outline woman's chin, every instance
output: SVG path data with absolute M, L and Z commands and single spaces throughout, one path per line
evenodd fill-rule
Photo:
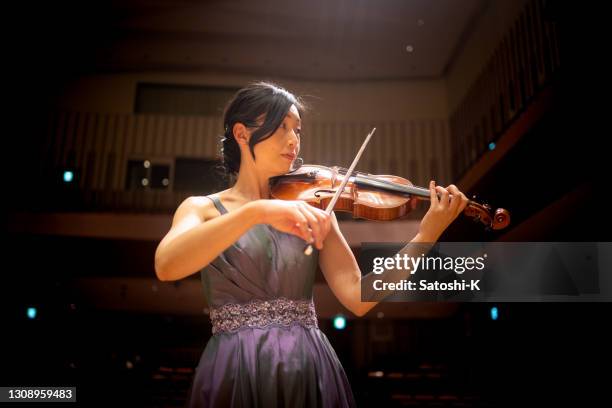
M 277 176 L 281 176 L 286 174 L 290 172 L 292 168 L 292 166 L 288 166 L 284 165 L 285 166 L 280 166 L 280 167 L 275 173 L 273 177 Z
M 286 161 L 282 164 L 281 168 L 284 169 L 283 175 L 290 171 L 293 167 L 293 161 L 289 162 L 290 161 Z

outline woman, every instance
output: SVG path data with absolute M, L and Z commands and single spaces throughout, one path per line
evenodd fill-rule
M 221 406 L 304 406 L 345 407 L 356 405 L 343 367 L 324 333 L 319 330 L 312 298 L 314 275 L 318 263 L 332 291 L 342 304 L 358 316 L 362 316 L 378 302 L 360 302 L 361 274 L 355 258 L 341 232 L 336 217 L 302 202 L 270 199 L 269 178 L 289 172 L 299 152 L 302 105 L 294 95 L 270 83 L 257 83 L 238 91 L 227 107 L 224 116 L 223 161 L 228 173 L 238 177 L 231 188 L 206 197 L 189 197 L 177 208 L 170 230 L 157 247 L 155 265 L 158 278 L 164 281 L 178 280 L 200 271 L 213 328 L 213 334 L 202 354 L 189 394 L 188 405 L 194 407 Z M 430 182 L 431 204 L 412 242 L 434 242 L 467 204 L 467 198 L 454 186 L 443 188 Z M 309 256 L 303 255 L 304 241 L 312 243 L 316 250 Z

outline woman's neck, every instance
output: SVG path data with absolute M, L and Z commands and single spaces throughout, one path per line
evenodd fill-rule
M 260 199 L 270 199 L 269 177 L 259 177 L 253 173 L 245 173 L 240 173 L 236 182 L 230 190 L 232 196 L 241 198 L 246 201 L 252 201 Z

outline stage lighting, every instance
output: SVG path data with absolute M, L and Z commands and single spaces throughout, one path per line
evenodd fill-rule
M 498 318 L 498 308 L 496 307 L 492 307 L 490 310 L 490 315 L 492 320 L 497 320 Z
M 338 315 L 333 318 L 333 324 L 335 329 L 341 330 L 345 328 L 346 326 L 346 318 L 342 315 Z
M 64 182 L 68 183 L 72 182 L 74 178 L 74 174 L 72 171 L 68 170 L 65 170 L 63 174 L 63 178 Z

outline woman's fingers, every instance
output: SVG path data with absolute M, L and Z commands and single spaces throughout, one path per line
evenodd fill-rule
M 452 194 L 451 203 L 451 208 L 454 212 L 455 216 L 461 213 L 465 208 L 469 201 L 465 195 L 465 194 L 460 191 L 455 185 L 451 184 L 448 188 L 448 191 Z
M 459 212 L 464 212 L 462 211 L 466 208 L 470 201 L 464 193 L 461 193 L 461 204 L 459 208 Z
M 448 208 L 449 204 L 449 191 L 444 188 L 440 186 L 436 186 L 436 191 L 440 194 L 439 205 L 440 208 L 444 209 Z
M 313 230 L 314 238 L 318 249 L 322 249 L 324 241 L 331 227 L 331 218 L 329 214 L 322 210 L 313 206 L 306 204 L 304 204 L 301 208 L 304 214 L 308 218 L 310 226 Z
M 298 220 L 295 225 L 300 231 L 300 235 L 305 241 L 309 243 L 313 241 L 312 231 L 309 229 L 308 224 L 309 226 L 308 220 L 301 211 L 298 210 L 296 216 Z
M 424 216 L 419 228 L 419 232 L 426 236 L 431 238 L 434 243 L 450 224 L 466 206 L 470 202 L 467 198 L 456 186 L 451 184 L 446 189 L 440 186 L 436 186 L 432 180 L 430 187 L 432 206 Z
M 312 231 L 312 236 L 318 249 L 320 246 L 320 235 L 321 233 L 319 224 L 316 217 L 306 208 L 304 207 L 309 205 L 307 204 L 299 206 L 300 212 L 305 216 Z
M 316 213 L 319 219 L 320 223 L 322 227 L 322 242 L 325 240 L 331 228 L 331 215 L 326 212 L 323 210 L 318 210 L 320 211 L 316 211 Z
M 452 184 L 447 187 L 447 189 L 451 195 L 449 209 L 454 212 L 452 213 L 457 213 L 459 207 L 461 203 L 461 193 L 457 187 L 453 184 Z
M 430 207 L 434 207 L 438 205 L 439 204 L 439 200 L 437 195 L 435 181 L 431 180 L 429 184 L 430 194 Z
M 310 205 L 309 208 L 313 213 L 317 219 L 320 230 L 319 237 L 321 245 L 319 249 L 322 249 L 324 240 L 325 240 L 330 230 L 331 226 L 331 216 L 323 210 L 316 208 Z

